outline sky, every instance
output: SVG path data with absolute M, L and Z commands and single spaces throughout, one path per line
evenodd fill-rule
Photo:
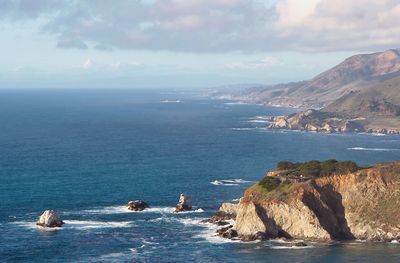
M 122 0 L 118 1 L 94 0 L 0 0 L 0 88 L 102 88 L 106 87 L 141 88 L 179 88 L 210 87 L 234 84 L 270 84 L 306 80 L 339 63 L 347 57 L 359 53 L 369 53 L 400 47 L 400 0 L 186 0 Z

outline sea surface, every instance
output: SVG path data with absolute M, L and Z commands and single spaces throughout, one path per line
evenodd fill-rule
M 201 91 L 179 90 L 110 90 L 76 89 L 55 90 L 41 89 L 0 90 L 0 262 L 271 262 L 400 262 L 400 243 L 368 243 L 355 241 L 339 243 L 310 243 L 306 248 L 293 248 L 291 244 L 274 241 L 248 243 L 234 242 L 215 237 L 215 228 L 198 222 L 212 215 L 222 202 L 238 200 L 245 189 L 261 178 L 281 160 L 299 161 L 335 158 L 341 160 L 353 160 L 363 165 L 400 159 L 400 137 L 360 134 L 324 134 L 270 130 L 266 130 L 265 116 L 291 113 L 293 109 L 260 106 L 213 100 L 203 97 Z M 35 222 L 45 209 L 53 209 L 59 212 L 66 223 L 61 229 L 46 230 L 35 227 Z M 195 207 L 193 212 L 178 214 L 172 213 L 182 191 L 190 196 Z M 143 199 L 153 207 L 145 212 L 128 212 L 124 206 L 128 200 Z

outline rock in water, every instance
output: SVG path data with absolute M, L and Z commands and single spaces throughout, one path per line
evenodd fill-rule
M 176 204 L 175 212 L 179 212 L 188 211 L 192 210 L 192 205 L 190 200 L 188 196 L 182 193 L 181 193 L 179 201 L 177 205 Z
M 132 211 L 141 211 L 147 208 L 149 208 L 149 205 L 145 202 L 141 200 L 135 200 L 133 201 L 129 201 L 127 205 L 127 208 Z
M 61 227 L 64 223 L 61 219 L 59 214 L 56 212 L 52 210 L 46 210 L 40 217 L 36 224 L 39 226 L 46 227 Z

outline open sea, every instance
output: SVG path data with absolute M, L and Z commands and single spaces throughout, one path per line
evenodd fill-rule
M 289 244 L 275 241 L 246 243 L 234 242 L 215 237 L 215 228 L 198 222 L 212 215 L 222 202 L 237 200 L 247 188 L 260 179 L 281 160 L 300 161 L 323 159 L 353 160 L 363 165 L 400 159 L 400 136 L 387 136 L 360 134 L 324 134 L 271 130 L 266 130 L 265 116 L 291 113 L 293 109 L 260 106 L 213 100 L 201 96 L 201 92 L 182 90 L 112 90 L 68 89 L 60 90 L 38 89 L 1 89 L 0 94 L 0 262 L 246 262 L 400 262 L 400 243 L 369 243 L 356 241 L 339 243 L 309 243 L 308 247 L 294 248 Z M 45 209 L 53 209 L 59 212 L 66 223 L 61 229 L 45 230 L 36 227 L 35 222 Z M 189 194 L 195 207 L 193 212 L 178 214 L 172 212 L 181 192 Z M 124 206 L 129 200 L 142 199 L 150 204 L 151 209 L 141 212 L 128 212 Z

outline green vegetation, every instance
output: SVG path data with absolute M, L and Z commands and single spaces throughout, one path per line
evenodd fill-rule
M 336 174 L 341 174 L 353 172 L 357 171 L 361 169 L 355 162 L 349 161 L 338 161 L 334 159 L 329 159 L 331 160 L 321 161 L 313 160 L 308 162 L 302 163 L 295 163 L 287 161 L 282 161 L 277 164 L 277 168 L 283 172 L 277 176 L 266 176 L 260 181 L 258 183 L 267 194 L 274 190 L 286 191 L 295 183 L 305 181 L 309 179 Z
M 349 161 L 338 161 L 334 159 L 329 159 L 331 160 L 321 161 L 313 160 L 308 162 L 302 163 L 296 163 L 285 161 L 279 162 L 277 166 L 278 170 L 288 170 L 287 175 L 309 177 L 315 178 L 316 177 L 326 176 L 336 174 L 354 172 L 361 169 L 355 162 Z
M 278 187 L 281 183 L 281 181 L 280 179 L 275 177 L 271 177 L 265 176 L 258 184 L 263 187 L 263 188 L 269 192 L 273 190 Z

